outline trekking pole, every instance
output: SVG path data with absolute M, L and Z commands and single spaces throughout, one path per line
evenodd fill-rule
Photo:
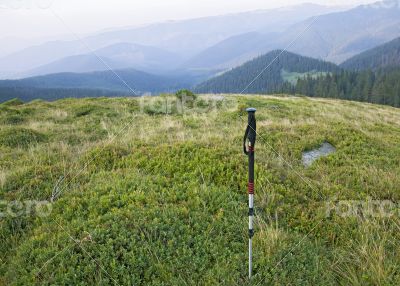
M 254 207 L 254 153 L 255 149 L 254 149 L 256 138 L 256 121 L 255 116 L 256 108 L 249 108 L 246 110 L 248 113 L 248 125 L 245 132 L 243 144 L 244 152 L 248 157 L 249 166 L 248 183 L 249 207 L 249 260 L 249 280 L 252 276 L 252 239 L 254 235 L 253 225 Z

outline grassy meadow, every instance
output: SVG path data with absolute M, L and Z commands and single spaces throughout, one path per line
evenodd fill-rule
M 298 97 L 250 96 L 225 95 L 221 97 L 202 95 L 194 102 L 181 103 L 173 96 L 164 95 L 160 97 L 129 98 L 66 99 L 53 102 L 36 100 L 26 104 L 16 100 L 0 104 L 0 211 L 7 214 L 0 217 L 0 285 L 267 285 L 400 285 L 400 137 L 400 109 L 346 101 Z M 247 276 L 248 207 L 247 202 L 247 159 L 242 150 L 242 142 L 247 120 L 245 107 L 257 107 L 256 176 L 254 258 L 254 279 L 249 283 Z M 319 146 L 326 141 L 337 147 L 336 153 L 320 159 L 307 169 L 302 164 L 302 152 Z M 349 215 L 344 215 L 350 205 L 360 201 L 389 202 L 395 205 L 386 217 L 379 206 L 369 213 L 360 207 Z M 37 207 L 26 212 L 26 202 L 47 202 L 48 215 L 41 215 Z M 9 215 L 10 209 L 21 214 Z
M 292 84 L 295 87 L 299 79 L 303 79 L 309 77 L 315 79 L 321 76 L 324 76 L 328 74 L 327 72 L 323 72 L 313 71 L 303 73 L 295 72 L 289 72 L 283 69 L 281 71 L 281 75 L 284 82 L 288 82 Z

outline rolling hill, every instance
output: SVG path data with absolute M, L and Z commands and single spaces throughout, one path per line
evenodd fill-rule
M 131 92 L 127 92 L 115 90 L 110 90 L 87 88 L 47 88 L 15 86 L 9 86 L 7 87 L 0 87 L 0 103 L 6 102 L 14 99 L 18 99 L 24 102 L 30 102 L 34 100 L 38 100 L 53 101 L 66 98 L 80 98 L 117 97 L 134 97 L 135 95 Z
M 20 91 L 21 93 L 28 88 L 38 89 L 36 93 L 37 98 L 41 98 L 40 92 L 45 89 L 49 89 L 53 92 L 58 89 L 63 90 L 63 95 L 67 90 L 71 90 L 71 97 L 76 91 L 76 89 L 91 90 L 97 91 L 102 90 L 103 95 L 108 91 L 111 95 L 114 92 L 135 95 L 126 85 L 130 86 L 135 92 L 137 96 L 147 92 L 154 93 L 173 91 L 185 87 L 190 87 L 193 83 L 194 79 L 189 76 L 171 76 L 171 77 L 155 75 L 131 69 L 115 70 L 118 76 L 111 71 L 105 71 L 85 73 L 60 73 L 34 77 L 17 80 L 6 80 L 0 81 L 0 95 L 2 90 L 10 92 L 10 89 L 16 92 Z
M 351 70 L 368 70 L 366 69 L 376 70 L 381 68 L 390 67 L 400 66 L 400 38 L 398 38 L 385 44 L 364 52 L 351 58 L 339 65 L 343 68 Z
M 256 58 L 240 66 L 202 83 L 195 88 L 196 91 L 202 93 L 239 93 L 243 91 L 251 93 L 268 93 L 280 91 L 285 83 L 294 79 L 284 78 L 294 76 L 301 77 L 311 72 L 315 74 L 321 73 L 334 72 L 340 69 L 334 64 L 284 51 L 276 50 L 264 55 Z M 253 84 L 247 88 L 250 83 Z
M 163 104 L 167 101 L 177 107 L 176 98 L 129 98 L 67 99 L 54 102 L 37 101 L 24 104 L 14 101 L 0 106 L 0 285 L 128 285 L 143 286 L 176 285 L 198 286 L 257 285 L 377 285 L 398 286 L 400 261 L 398 204 L 400 180 L 400 110 L 391 107 L 336 100 L 294 97 L 234 96 L 224 95 L 225 104 L 214 104 L 213 97 L 199 96 L 198 109 L 188 108 L 184 115 L 176 108 L 169 110 Z M 257 107 L 258 131 L 255 168 L 254 277 L 250 283 L 247 277 L 248 206 L 247 183 L 247 158 L 242 154 L 241 141 L 246 125 L 243 108 L 249 106 Z M 316 148 L 326 141 L 336 147 L 336 152 L 315 162 L 308 169 L 301 164 L 302 152 Z

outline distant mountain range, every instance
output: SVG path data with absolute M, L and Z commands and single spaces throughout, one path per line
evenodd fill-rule
M 293 25 L 283 32 L 277 33 L 271 33 L 267 30 L 259 30 L 255 32 L 236 35 L 208 48 L 185 63 L 183 67 L 190 69 L 203 69 L 223 68 L 228 69 L 239 65 L 255 57 L 266 53 L 274 49 L 286 49 L 295 53 L 334 62 L 338 64 L 359 53 L 387 42 L 400 36 L 400 9 L 398 5 L 390 8 L 384 5 L 367 6 L 357 7 L 347 11 L 337 12 L 310 18 L 306 20 Z
M 133 96 L 137 96 L 147 92 L 151 92 L 155 93 L 173 91 L 185 87 L 190 86 L 192 78 L 188 77 L 171 77 L 155 75 L 131 69 L 123 69 L 125 70 L 107 71 L 102 71 L 86 73 L 60 73 L 34 77 L 17 80 L 6 80 L 0 81 L 0 88 L 26 88 L 49 89 L 73 89 L 100 90 L 116 92 L 122 92 Z
M 306 4 L 285 9 L 267 10 L 159 24 L 106 32 L 74 41 L 55 41 L 32 47 L 0 59 L 0 76 L 18 75 L 21 79 L 0 80 L 0 100 L 14 95 L 23 97 L 25 93 L 29 93 L 28 98 L 42 97 L 53 98 L 68 96 L 68 91 L 75 96 L 84 96 L 84 92 L 94 96 L 108 92 L 112 94 L 132 94 L 126 84 L 136 91 L 137 96 L 146 93 L 173 92 L 181 88 L 192 88 L 201 93 L 239 93 L 267 93 L 285 91 L 296 91 L 298 80 L 302 81 L 301 91 L 307 94 L 305 78 L 314 85 L 325 85 L 324 78 L 339 73 L 346 84 L 355 84 L 347 78 L 353 76 L 361 80 L 371 74 L 356 75 L 343 72 L 366 70 L 381 71 L 379 85 L 386 86 L 382 68 L 400 66 L 400 6 L 366 5 L 343 11 L 339 9 L 310 4 Z M 398 72 L 391 72 L 391 78 L 397 77 Z M 94 50 L 88 52 L 88 46 Z
M 277 9 L 255 11 L 181 21 L 175 21 L 139 27 L 120 29 L 101 33 L 71 41 L 56 41 L 48 42 L 21 50 L 0 59 L 0 75 L 4 78 L 18 78 L 56 72 L 82 72 L 107 69 L 107 66 L 95 62 L 91 52 L 110 51 L 116 50 L 117 58 L 112 59 L 109 52 L 102 56 L 106 62 L 119 68 L 132 68 L 145 71 L 156 72 L 160 67 L 162 72 L 167 69 L 172 71 L 208 48 L 236 35 L 258 31 L 271 33 L 276 32 L 280 33 L 296 23 L 303 21 L 313 16 L 324 14 L 343 9 L 339 7 L 332 7 L 309 4 L 304 4 L 299 6 Z M 119 51 L 121 45 L 123 45 L 124 52 Z M 127 47 L 127 43 L 133 45 Z
M 38 67 L 27 72 L 27 76 L 41 75 L 66 72 L 82 73 L 86 72 L 99 71 L 111 69 L 128 69 L 134 67 L 141 70 L 148 71 L 154 70 L 158 71 L 162 71 L 175 66 L 180 62 L 180 58 L 177 54 L 153 47 L 127 43 L 118 43 L 86 54 L 67 57 L 43 66 Z
M 157 24 L 109 31 L 70 41 L 53 41 L 30 47 L 7 56 L 0 59 L 0 78 L 7 78 L 11 79 L 65 72 L 81 73 L 114 69 L 133 69 L 155 74 L 194 72 L 201 74 L 216 74 L 238 66 L 256 57 L 277 49 L 284 49 L 302 55 L 330 61 L 338 64 L 355 55 L 382 44 L 400 36 L 400 9 L 398 5 L 372 5 L 360 6 L 348 10 L 338 7 L 329 7 L 312 4 L 305 4 L 286 8 L 256 11 Z
M 194 88 L 197 93 L 270 93 L 291 90 L 291 87 L 296 86 L 297 81 L 308 77 L 317 78 L 330 74 L 341 73 L 343 69 L 354 70 L 377 70 L 387 67 L 400 67 L 400 39 L 396 39 L 390 42 L 359 54 L 340 65 L 304 56 L 281 50 L 275 50 L 245 63 L 242 65 L 204 81 L 205 77 L 210 77 L 213 73 L 197 72 L 168 72 L 164 75 L 158 75 L 132 69 L 117 69 L 113 71 L 101 71 L 78 73 L 65 72 L 33 77 L 17 80 L 0 80 L 0 92 L 1 100 L 8 99 L 12 96 L 23 98 L 44 97 L 48 98 L 67 97 L 70 90 L 71 96 L 85 96 L 85 92 L 90 96 L 110 94 L 129 95 L 134 95 L 126 85 L 130 87 L 139 95 L 148 92 L 154 93 L 171 92 L 181 88 Z M 122 45 L 114 45 L 115 49 L 107 49 L 99 50 L 98 55 L 111 66 L 116 67 L 118 52 L 135 49 L 137 45 L 124 44 Z M 75 61 L 65 62 L 69 65 L 83 63 L 77 55 Z M 93 60 L 95 64 L 99 62 L 97 58 Z M 61 64 L 52 68 L 62 68 Z M 92 59 L 87 55 L 86 60 Z M 108 52 L 110 57 L 106 58 Z
M 375 70 L 386 67 L 396 66 L 400 66 L 400 38 L 398 38 L 385 44 L 364 52 L 342 63 L 341 67 L 351 70 L 361 70 L 370 69 Z

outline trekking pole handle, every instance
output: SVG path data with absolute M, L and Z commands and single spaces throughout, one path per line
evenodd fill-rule
M 255 115 L 256 109 L 254 108 L 249 108 L 245 110 L 248 112 L 248 125 L 246 129 L 245 136 L 244 134 L 243 147 L 244 153 L 249 156 L 249 150 L 250 152 L 254 151 L 254 148 L 256 140 L 256 122 Z

